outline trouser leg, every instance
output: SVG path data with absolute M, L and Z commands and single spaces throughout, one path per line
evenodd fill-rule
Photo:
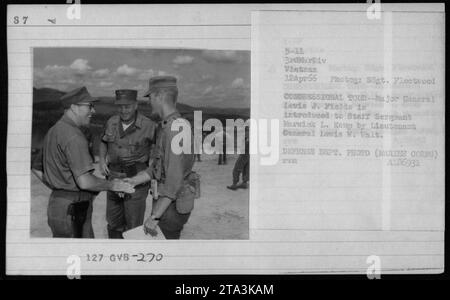
M 53 237 L 58 238 L 72 238 L 73 236 L 72 217 L 68 213 L 68 208 L 72 201 L 64 197 L 56 196 L 54 192 L 50 196 L 47 211 L 48 224 L 51 229 Z
M 180 214 L 176 209 L 175 202 L 172 202 L 163 214 L 160 219 L 158 225 L 160 228 L 166 239 L 179 239 L 182 230 L 185 224 L 188 220 L 190 216 L 190 213 L 186 214 Z
M 92 223 L 93 202 L 93 200 L 95 199 L 93 199 L 89 201 L 90 203 L 87 212 L 86 219 L 83 226 L 83 232 L 82 237 L 85 238 L 94 238 L 94 233 Z
M 249 181 L 249 157 L 248 155 L 244 161 L 244 165 L 243 167 L 242 178 L 243 182 L 246 183 Z
M 120 197 L 114 192 L 107 191 L 107 197 L 106 214 L 108 234 L 109 238 L 114 239 L 123 238 L 122 234 L 125 229 L 124 204 L 124 200 Z
M 233 184 L 237 184 L 239 182 L 240 178 L 240 174 L 242 173 L 245 163 L 245 161 L 244 154 L 240 154 L 237 160 L 236 161 L 232 174 L 233 174 Z
M 142 225 L 144 221 L 144 217 L 146 206 L 146 198 L 147 198 L 150 185 L 146 183 L 145 185 L 137 187 L 135 193 L 128 195 L 124 203 L 125 228 L 125 230 L 129 230 Z

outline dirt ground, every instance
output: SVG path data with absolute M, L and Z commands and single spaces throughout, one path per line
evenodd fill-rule
M 194 169 L 201 175 L 201 197 L 195 200 L 195 205 L 190 217 L 181 234 L 181 239 L 248 239 L 248 221 L 249 191 L 240 189 L 234 192 L 225 187 L 231 184 L 232 178 L 232 170 L 238 155 L 228 155 L 227 165 L 217 165 L 217 155 L 202 155 L 202 162 L 195 162 Z M 32 174 L 31 179 L 31 216 L 30 229 L 31 237 L 51 237 L 51 231 L 47 223 L 47 207 L 50 190 L 44 185 Z M 107 238 L 105 211 L 106 211 L 106 192 L 101 192 L 94 201 L 93 224 L 95 238 Z M 146 217 L 151 213 L 151 197 L 147 197 Z

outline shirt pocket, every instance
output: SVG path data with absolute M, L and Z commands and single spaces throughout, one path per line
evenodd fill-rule
M 149 155 L 150 153 L 150 141 L 147 139 L 144 140 L 140 142 L 132 143 L 130 144 L 130 148 L 132 153 L 135 154 Z

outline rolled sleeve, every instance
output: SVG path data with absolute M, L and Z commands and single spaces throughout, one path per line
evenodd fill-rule
M 82 175 L 95 169 L 94 167 L 92 158 L 89 152 L 88 143 L 84 137 L 80 136 L 74 136 L 67 144 L 64 150 L 70 169 L 75 179 Z

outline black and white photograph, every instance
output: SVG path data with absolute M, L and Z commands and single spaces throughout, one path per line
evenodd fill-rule
M 33 76 L 32 158 L 30 232 L 31 237 L 118 239 L 127 238 L 192 239 L 248 239 L 249 213 L 249 158 L 248 149 L 240 154 L 226 149 L 227 144 L 238 137 L 226 133 L 226 119 L 247 121 L 250 115 L 250 55 L 249 51 L 164 49 L 104 48 L 34 48 L 33 53 L 34 68 Z M 188 121 L 194 132 L 194 117 L 200 116 L 199 138 L 191 138 L 191 144 L 200 143 L 191 154 L 174 154 L 169 143 L 176 133 L 171 132 L 171 125 L 180 118 Z M 203 125 L 207 119 L 218 119 L 224 125 L 220 132 L 214 127 L 203 130 Z M 223 152 L 202 148 L 221 143 Z
M 376 1 L 352 3 L 150 4 L 90 5 L 82 0 L 52 5 L 7 5 L 7 91 L 6 200 L 1 210 L 6 216 L 6 273 L 11 276 L 60 276 L 75 280 L 90 276 L 187 276 L 166 289 L 167 295 L 277 294 L 279 290 L 270 281 L 278 276 L 355 275 L 369 280 L 401 275 L 439 276 L 445 272 L 446 203 L 445 198 L 445 5 L 437 3 L 383 3 Z M 215 280 L 216 276 L 250 276 L 243 286 Z M 190 285 L 191 275 L 206 275 L 199 286 Z M 250 280 L 268 275 L 266 284 L 254 285 Z

